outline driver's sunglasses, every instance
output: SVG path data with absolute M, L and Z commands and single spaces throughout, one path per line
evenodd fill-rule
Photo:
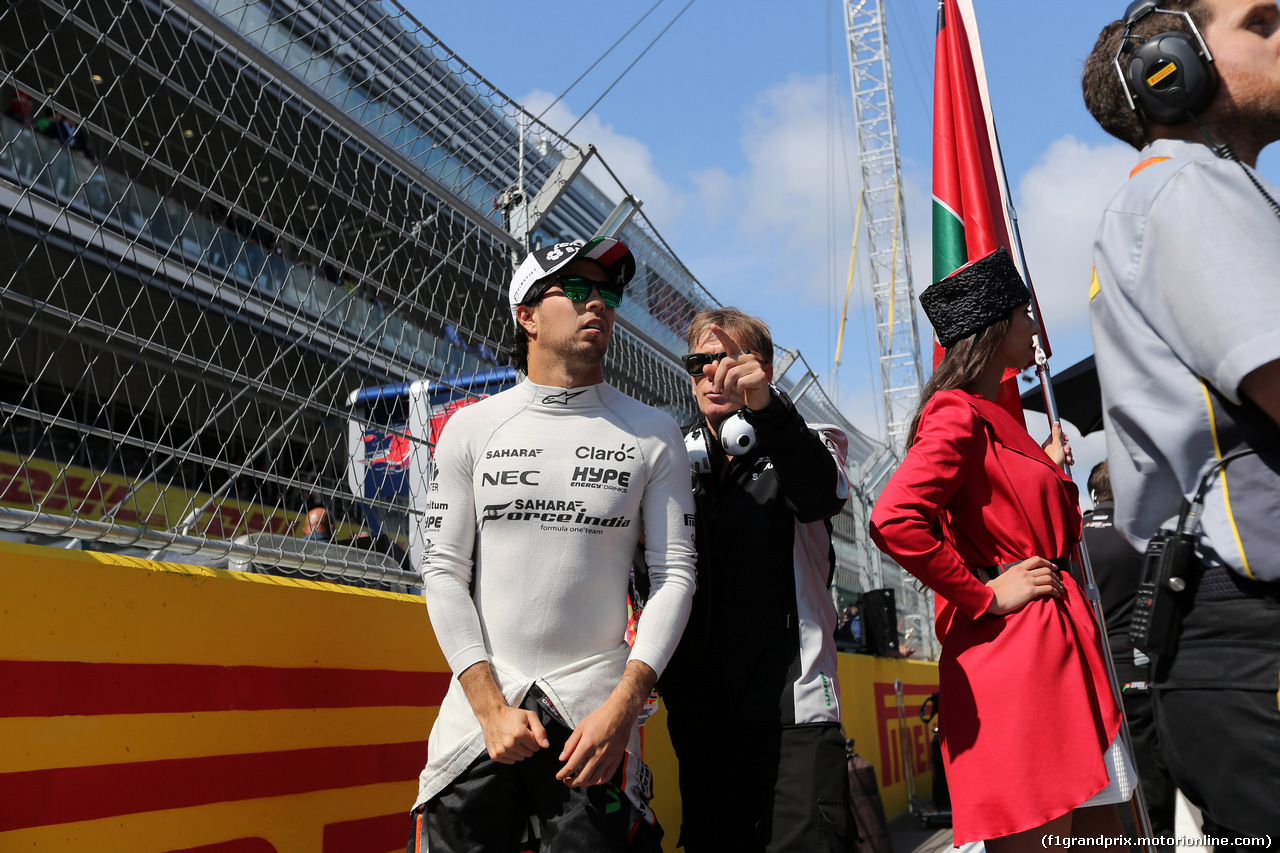
M 557 278 L 555 283 L 560 285 L 565 296 L 575 303 L 583 303 L 589 300 L 593 288 L 597 290 L 606 307 L 614 309 L 618 308 L 622 300 L 623 292 L 621 288 L 617 288 L 606 282 L 602 282 L 575 275 L 567 275 Z M 544 295 L 555 295 L 552 291 Z
M 723 351 L 716 353 L 690 353 L 680 357 L 686 369 L 690 375 L 695 377 L 703 375 L 703 368 L 707 365 L 715 363 L 726 357 L 728 353 Z

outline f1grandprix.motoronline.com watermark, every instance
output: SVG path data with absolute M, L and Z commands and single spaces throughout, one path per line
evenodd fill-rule
M 1041 840 L 1042 846 L 1047 849 L 1053 847 L 1069 848 L 1076 847 L 1088 847 L 1105 848 L 1126 846 L 1131 844 L 1175 847 L 1252 847 L 1269 849 L 1271 845 L 1271 835 L 1229 839 L 1210 836 L 1198 837 L 1176 837 L 1166 836 L 1147 839 L 1142 837 L 1134 840 L 1121 836 L 1064 837 L 1046 833 Z

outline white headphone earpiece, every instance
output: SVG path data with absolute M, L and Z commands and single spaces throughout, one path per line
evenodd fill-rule
M 719 432 L 720 439 L 725 452 L 731 456 L 740 456 L 749 452 L 756 446 L 757 440 L 755 429 L 746 418 L 744 410 L 740 410 L 725 420 L 721 425 Z
M 699 427 L 690 431 L 684 438 L 685 446 L 689 455 L 691 467 L 696 474 L 711 473 L 711 460 L 703 427 Z

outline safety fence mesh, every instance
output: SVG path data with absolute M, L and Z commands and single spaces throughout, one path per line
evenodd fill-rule
M 505 293 L 515 260 L 537 245 L 611 232 L 631 246 L 640 267 L 622 307 L 604 370 L 614 386 L 688 423 L 695 412 L 678 360 L 689 318 L 715 301 L 680 262 L 598 153 L 569 141 L 494 88 L 396 3 L 328 0 L 11 0 L 0 13 L 0 257 L 0 537 L 238 568 L 260 568 L 402 589 L 417 583 L 408 559 L 408 459 L 455 406 L 515 382 L 504 352 L 512 326 Z M 865 588 L 865 506 L 837 521 L 850 590 Z M 856 477 L 883 446 L 863 436 L 849 473 Z M 825 401 L 819 419 L 853 428 Z

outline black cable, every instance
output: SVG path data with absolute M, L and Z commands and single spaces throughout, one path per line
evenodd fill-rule
M 1219 158 L 1225 159 L 1235 162 L 1244 172 L 1257 191 L 1261 194 L 1278 218 L 1280 218 L 1280 204 L 1265 190 L 1251 170 L 1238 157 L 1228 143 L 1217 143 L 1189 109 L 1187 113 L 1190 120 L 1204 137 L 1211 148 Z
M 602 61 L 661 4 L 666 0 L 658 0 L 648 10 L 567 88 L 535 118 L 534 122 L 540 121 L 552 107 L 558 103 L 588 74 Z
M 1262 186 L 1250 169 L 1236 157 L 1233 152 L 1229 158 L 1234 160 L 1241 168 L 1254 186 L 1264 197 L 1275 214 L 1280 218 L 1280 205 Z
M 562 134 L 566 139 L 577 126 L 594 108 L 623 78 L 654 45 L 687 10 L 696 0 L 690 0 L 672 20 L 649 44 L 598 98 L 587 109 L 569 129 Z

